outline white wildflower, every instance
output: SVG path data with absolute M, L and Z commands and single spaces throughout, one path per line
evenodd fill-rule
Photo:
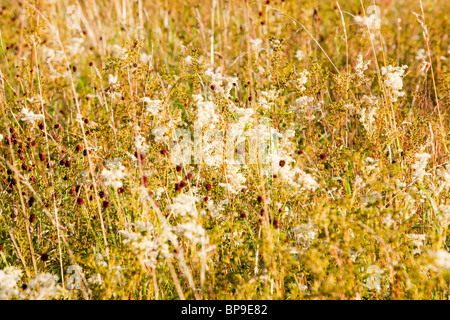
M 404 96 L 405 93 L 401 91 L 403 87 L 403 79 L 405 71 L 408 68 L 405 64 L 401 67 L 394 67 L 390 65 L 389 66 L 381 68 L 381 72 L 385 79 L 384 82 L 385 86 L 392 90 L 392 98 L 394 102 L 397 101 L 397 98 Z
M 109 85 L 115 85 L 117 83 L 118 79 L 118 75 L 116 75 L 108 74 L 108 81 Z
M 304 52 L 301 50 L 297 50 L 295 56 L 299 61 L 302 61 L 305 56 Z
M 205 230 L 201 225 L 195 222 L 191 221 L 190 222 L 179 224 L 174 229 L 184 237 L 188 239 L 193 243 L 201 243 L 205 244 L 209 242 L 209 240 Z
M 447 228 L 450 224 L 450 205 L 440 205 L 438 209 L 439 209 L 440 213 L 441 214 L 437 215 L 437 219 L 444 230 L 448 229 Z
M 440 168 L 437 170 L 438 174 L 438 175 L 442 177 L 444 181 L 443 182 L 443 186 L 449 188 L 450 188 L 450 165 L 446 165 L 444 168 Z
M 143 154 L 147 154 L 149 149 L 149 147 L 145 141 L 145 138 L 139 133 L 138 132 L 135 136 L 134 141 L 134 145 L 139 152 Z
M 379 17 L 374 13 L 368 16 L 355 16 L 354 18 L 355 22 L 361 26 L 362 27 L 366 27 L 370 29 L 371 30 L 376 30 L 380 29 L 381 21 Z
M 219 186 L 227 188 L 228 191 L 233 194 L 236 194 L 247 187 L 243 184 L 247 181 L 243 174 L 238 172 L 239 168 L 239 166 L 227 166 L 226 183 L 219 183 Z
M 151 64 L 152 58 L 152 56 L 150 55 L 145 54 L 147 53 L 142 53 L 140 56 L 140 61 L 145 64 Z
M 355 70 L 357 77 L 362 78 L 364 77 L 364 73 L 366 69 L 367 71 L 368 66 L 371 62 L 371 60 L 365 61 L 364 62 L 363 57 L 360 53 L 357 57 L 357 62 L 355 68 Z
M 155 142 L 158 143 L 164 142 L 168 142 L 169 139 L 167 135 L 166 137 L 167 129 L 167 128 L 163 126 L 158 126 L 152 129 L 152 133 L 154 136 Z
M 151 99 L 147 97 L 144 97 L 140 99 L 139 102 L 142 102 L 146 104 L 146 114 L 150 113 L 151 114 L 154 116 L 157 116 L 161 111 L 163 107 L 163 100 L 151 100 Z
M 441 268 L 446 270 L 450 270 L 450 253 L 445 250 L 439 250 L 435 251 L 431 251 L 429 254 L 434 260 L 434 265 L 430 265 L 429 267 L 436 270 L 436 269 Z
M 36 275 L 32 278 L 28 284 L 27 289 L 22 293 L 26 298 L 32 300 L 39 300 L 50 299 L 59 297 L 62 292 L 62 288 L 55 282 L 58 280 L 58 277 L 53 275 L 49 273 L 42 273 Z
M 412 175 L 415 180 L 422 182 L 425 175 L 427 175 L 425 171 L 428 161 L 431 157 L 431 155 L 427 153 L 424 153 L 420 154 L 414 154 L 417 159 L 417 160 L 411 167 L 414 171 Z
M 107 164 L 108 169 L 104 168 L 103 169 L 101 173 L 101 176 L 103 180 L 104 185 L 107 186 L 111 185 L 114 188 L 119 188 L 123 185 L 121 180 L 125 178 L 126 176 L 125 169 L 126 168 L 122 165 L 121 160 L 115 159 L 116 160 Z
M 250 39 L 251 49 L 254 51 L 259 51 L 261 47 L 261 45 L 263 42 L 263 40 L 261 39 Z
M 0 270 L 0 300 L 8 300 L 19 295 L 19 291 L 17 286 L 17 282 L 20 278 L 21 277 L 17 274 L 13 273 L 9 273 L 4 270 Z
M 294 233 L 297 243 L 304 248 L 309 248 L 312 242 L 316 239 L 317 235 L 317 228 L 311 223 L 307 223 L 299 226 L 290 231 Z
M 198 198 L 193 196 L 191 196 L 184 194 L 180 194 L 175 198 L 173 200 L 173 204 L 169 205 L 166 207 L 168 210 L 172 210 L 174 214 L 178 216 L 178 215 L 183 216 L 190 215 L 196 217 L 198 216 L 198 212 L 195 204 L 198 200 Z
M 21 112 L 23 115 L 23 117 L 19 120 L 31 123 L 33 123 L 36 121 L 44 119 L 44 115 L 40 114 L 36 114 L 32 111 L 31 111 L 27 108 L 23 108 Z

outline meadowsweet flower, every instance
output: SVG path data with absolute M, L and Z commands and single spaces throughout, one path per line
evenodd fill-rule
M 157 116 L 161 111 L 163 107 L 163 100 L 151 100 L 151 99 L 147 97 L 144 97 L 139 100 L 139 102 L 145 103 L 146 107 L 146 114 L 152 114 L 153 116 Z
M 365 70 L 367 70 L 368 67 L 371 62 L 371 60 L 365 61 L 364 62 L 363 57 L 360 53 L 357 57 L 357 60 L 355 68 L 355 72 L 357 77 L 360 78 L 364 78 L 364 74 Z
M 405 64 L 401 67 L 394 67 L 390 65 L 389 66 L 381 68 L 381 73 L 384 77 L 384 85 L 392 90 L 392 98 L 394 102 L 397 101 L 397 98 L 404 96 L 405 93 L 401 91 L 403 87 L 403 79 L 405 71 L 408 68 Z
M 388 226 L 386 227 L 391 227 L 394 222 L 396 222 L 392 219 L 392 215 L 390 214 L 386 214 L 383 218 L 382 220 L 382 224 Z
M 113 85 L 117 83 L 118 79 L 118 75 L 116 74 L 117 75 L 108 74 L 108 81 L 109 85 Z
M 19 275 L 15 273 L 9 273 L 5 271 L 7 270 L 0 270 L 0 300 L 8 300 L 19 295 L 19 291 L 17 285 L 17 281 L 20 279 L 20 275 Z
M 371 30 L 376 30 L 380 29 L 381 24 L 381 20 L 375 13 L 368 16 L 355 16 L 354 19 L 355 23 L 356 23 L 362 27 L 366 27 L 370 29 Z
M 71 43 L 66 47 L 68 53 L 72 56 L 82 53 L 83 49 L 82 45 L 84 41 L 84 39 L 82 38 L 75 37 L 71 39 Z
M 296 80 L 294 80 L 295 85 L 302 91 L 306 90 L 306 88 L 305 86 L 308 80 L 309 72 L 310 71 L 304 70 L 305 71 L 301 72 Z
M 440 213 L 441 214 L 437 215 L 437 218 L 440 224 L 445 231 L 450 224 L 450 205 L 440 205 L 438 209 L 439 209 Z
M 194 217 L 198 217 L 198 212 L 195 203 L 198 202 L 198 198 L 196 197 L 184 194 L 180 194 L 175 198 L 173 200 L 173 204 L 168 205 L 166 208 L 174 213 L 174 215 L 184 216 L 189 215 Z
M 116 159 L 112 162 L 108 162 L 107 165 L 108 169 L 104 168 L 103 169 L 101 173 L 101 176 L 103 180 L 104 185 L 107 186 L 111 185 L 114 188 L 118 188 L 122 187 L 123 184 L 121 180 L 125 178 L 126 177 L 125 168 L 122 164 L 120 159 Z
M 305 55 L 303 51 L 301 50 L 297 50 L 295 56 L 299 61 L 302 61 L 304 59 Z
M 58 277 L 49 273 L 41 273 L 36 275 L 32 278 L 28 284 L 27 289 L 23 293 L 23 297 L 27 299 L 34 300 L 40 300 L 51 299 L 59 297 L 62 293 L 62 289 L 57 283 Z
M 440 175 L 443 179 L 443 186 L 449 188 L 450 188 L 450 165 L 446 165 L 444 168 L 440 168 L 437 170 L 439 177 Z
M 142 53 L 139 58 L 142 63 L 147 64 L 151 63 L 152 57 L 151 55 L 147 55 L 146 53 Z
M 215 124 L 219 122 L 220 118 L 218 114 L 216 112 L 216 107 L 213 101 L 206 101 L 202 102 L 197 102 L 197 115 L 196 124 L 197 124 L 201 127 L 208 125 L 212 128 L 213 128 Z
M 40 114 L 36 114 L 32 111 L 31 111 L 27 108 L 23 108 L 21 112 L 23 116 L 20 120 L 25 122 L 34 123 L 35 121 L 42 120 L 44 119 L 44 115 Z
M 432 269 L 437 270 L 439 269 L 450 270 L 450 254 L 448 251 L 441 249 L 443 250 L 431 251 L 430 250 L 429 255 L 433 258 L 434 262 L 434 264 L 428 266 Z
M 144 137 L 139 133 L 138 132 L 135 136 L 134 141 L 134 145 L 139 152 L 143 154 L 147 154 L 149 149 L 149 147 L 145 141 L 146 141 Z
M 152 131 L 151 131 L 154 136 L 155 143 L 168 142 L 169 139 L 167 135 L 166 137 L 167 129 L 167 128 L 163 126 L 157 126 L 152 129 Z
M 422 248 L 425 244 L 426 238 L 426 234 L 408 234 L 407 237 L 416 248 L 413 250 L 413 254 L 420 253 L 422 252 Z
M 418 153 L 414 155 L 416 156 L 417 160 L 411 167 L 414 171 L 412 175 L 417 181 L 422 182 L 425 175 L 427 175 L 425 171 L 428 161 L 431 157 L 431 155 L 426 153 L 425 153 L 420 154 Z
M 208 237 L 204 228 L 199 224 L 193 221 L 190 221 L 190 222 L 178 224 L 174 229 L 175 231 L 179 233 L 184 237 L 188 239 L 193 243 L 208 243 Z
M 298 169 L 299 176 L 298 181 L 298 182 L 302 184 L 304 188 L 311 191 L 315 191 L 319 186 L 319 185 L 315 180 L 311 174 L 308 174 L 303 171 L 304 170 Z
M 243 184 L 247 181 L 243 174 L 238 172 L 239 170 L 239 166 L 235 166 L 229 165 L 228 167 L 227 165 L 226 183 L 219 183 L 219 186 L 227 189 L 227 191 L 233 194 L 236 194 L 242 190 L 248 188 Z
M 183 58 L 185 62 L 189 65 L 191 65 L 193 62 L 194 58 L 192 56 L 188 55 L 187 56 Z
M 316 239 L 317 235 L 317 230 L 316 226 L 311 223 L 305 223 L 291 230 L 294 234 L 296 241 L 299 245 L 305 249 L 309 248 L 312 242 Z
M 251 49 L 254 51 L 259 51 L 263 42 L 263 40 L 261 39 L 250 39 Z
M 427 58 L 426 51 L 426 50 L 422 48 L 416 51 L 416 55 L 415 59 L 419 61 L 425 60 Z

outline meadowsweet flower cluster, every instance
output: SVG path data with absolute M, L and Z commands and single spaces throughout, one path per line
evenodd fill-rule
M 178 1 L 126 1 L 116 1 L 112 11 L 106 1 L 80 1 L 66 7 L 54 1 L 40 1 L 38 7 L 5 0 L 0 9 L 1 43 L 0 88 L 0 299 L 170 300 L 265 299 L 448 299 L 450 223 L 449 91 L 450 87 L 449 50 L 447 41 L 449 2 L 441 1 L 437 7 L 424 0 L 417 6 L 393 1 L 336 3 L 332 1 Z

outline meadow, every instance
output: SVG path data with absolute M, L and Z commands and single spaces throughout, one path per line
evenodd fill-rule
M 450 93 L 449 0 L 354 0 L 350 1 L 238 0 L 13 0 L 0 2 L 0 299 L 130 299 L 134 300 L 235 299 L 339 299 L 352 300 L 449 299 L 450 261 Z

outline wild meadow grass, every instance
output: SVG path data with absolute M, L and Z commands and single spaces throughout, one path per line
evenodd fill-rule
M 0 299 L 448 299 L 450 274 L 450 193 L 450 139 L 449 2 L 445 0 L 353 1 L 122 0 L 99 1 L 16 0 L 0 3 Z

